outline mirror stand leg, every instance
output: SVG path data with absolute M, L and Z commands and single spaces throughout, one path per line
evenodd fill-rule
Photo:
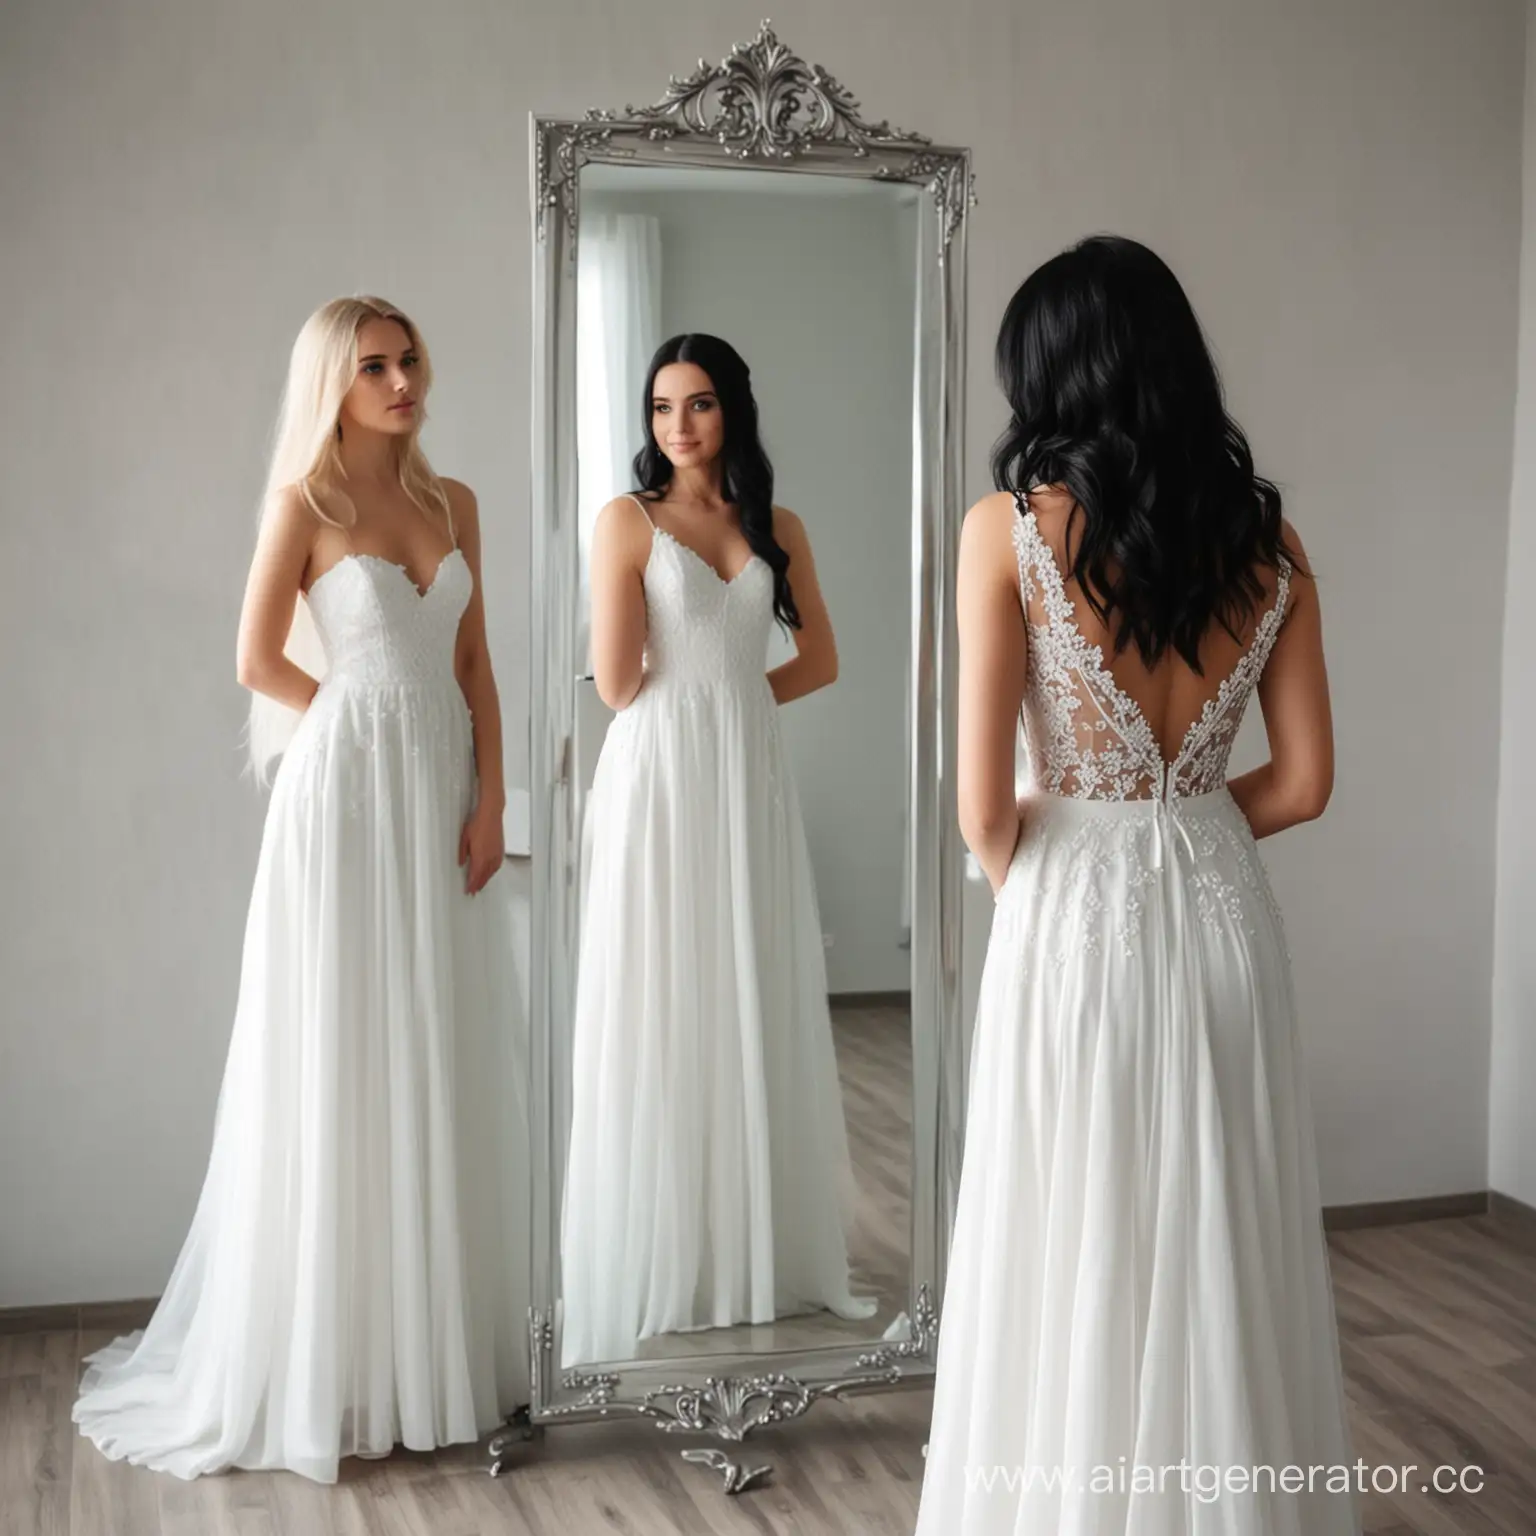
M 529 1405 L 524 1404 L 506 1417 L 507 1430 L 494 1436 L 488 1444 L 488 1454 L 491 1459 L 490 1474 L 493 1478 L 500 1477 L 507 1468 L 511 1449 L 515 1443 L 541 1441 L 544 1437 L 544 1426 L 532 1423 Z
M 728 1495 L 739 1494 L 771 1473 L 772 1469 L 768 1464 L 746 1467 L 728 1457 L 723 1451 L 713 1448 L 696 1448 L 681 1451 L 680 1455 L 686 1461 L 703 1465 L 723 1475 L 723 1491 Z

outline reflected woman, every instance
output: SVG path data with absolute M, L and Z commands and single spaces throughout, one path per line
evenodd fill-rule
M 641 494 L 616 498 L 598 516 L 592 554 L 592 645 L 598 694 L 616 713 L 599 758 L 589 804 L 592 859 L 581 946 L 574 1027 L 572 1123 L 563 1215 L 564 1363 L 624 1360 L 654 1334 L 753 1323 L 816 1309 L 864 1319 L 875 1306 L 850 1294 L 846 1239 L 854 1191 L 829 1013 L 821 927 L 804 830 L 777 718 L 777 706 L 831 684 L 838 674 L 835 643 L 802 521 L 772 503 L 772 469 L 761 444 L 748 366 L 726 341 L 697 333 L 668 340 L 653 358 L 642 399 L 647 441 L 634 464 Z M 796 635 L 796 656 L 768 673 L 766 650 L 775 619 Z

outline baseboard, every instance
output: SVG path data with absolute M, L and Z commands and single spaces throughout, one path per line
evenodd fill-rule
M 910 1010 L 911 994 L 909 990 L 836 993 L 829 994 L 830 1007 L 863 1008 L 897 1007 Z
M 1462 1194 L 1328 1207 L 1322 1213 L 1325 1230 L 1338 1231 L 1489 1214 L 1536 1236 L 1536 1209 L 1509 1195 L 1491 1191 L 1479 1191 Z M 46 1306 L 0 1307 L 0 1335 L 81 1330 L 129 1332 L 146 1326 L 158 1302 L 155 1298 Z M 854 997 L 906 1002 L 908 994 L 858 994 Z M 877 1006 L 866 1001 L 848 1006 Z
M 1495 1191 L 1489 1191 L 1489 1215 L 1536 1238 L 1536 1208 L 1514 1197 Z
M 100 1331 L 131 1332 L 147 1325 L 158 1303 L 157 1298 L 120 1301 L 4 1308 L 0 1308 L 0 1335 L 47 1332 L 93 1332 Z
M 1327 1207 L 1323 1209 L 1323 1225 L 1326 1230 L 1337 1231 L 1482 1215 L 1490 1210 L 1490 1196 L 1488 1190 L 1459 1194 Z

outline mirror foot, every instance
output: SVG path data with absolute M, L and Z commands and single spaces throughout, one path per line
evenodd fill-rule
M 766 1464 L 753 1467 L 746 1467 L 730 1458 L 722 1451 L 712 1448 L 684 1449 L 680 1454 L 685 1461 L 703 1465 L 723 1475 L 723 1491 L 728 1495 L 739 1494 L 771 1473 L 772 1467 Z
M 507 1429 L 494 1435 L 488 1443 L 487 1453 L 491 1461 L 489 1472 L 493 1478 L 500 1477 L 510 1464 L 510 1455 L 514 1444 L 541 1441 L 544 1436 L 544 1427 L 532 1422 L 530 1405 L 524 1404 L 513 1410 L 505 1419 Z

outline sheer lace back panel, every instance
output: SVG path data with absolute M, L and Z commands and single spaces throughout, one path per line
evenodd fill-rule
M 1025 742 L 1035 786 L 1049 792 L 1079 799 L 1130 800 L 1196 795 L 1219 789 L 1225 784 L 1230 751 L 1249 698 L 1266 664 L 1285 613 L 1291 568 L 1282 556 L 1273 599 L 1239 659 L 1189 727 L 1176 757 L 1170 763 L 1139 706 L 1117 685 L 1100 648 L 1082 635 L 1058 564 L 1028 504 L 1020 497 L 1013 535 L 1028 635 L 1028 664 L 1023 716 Z

